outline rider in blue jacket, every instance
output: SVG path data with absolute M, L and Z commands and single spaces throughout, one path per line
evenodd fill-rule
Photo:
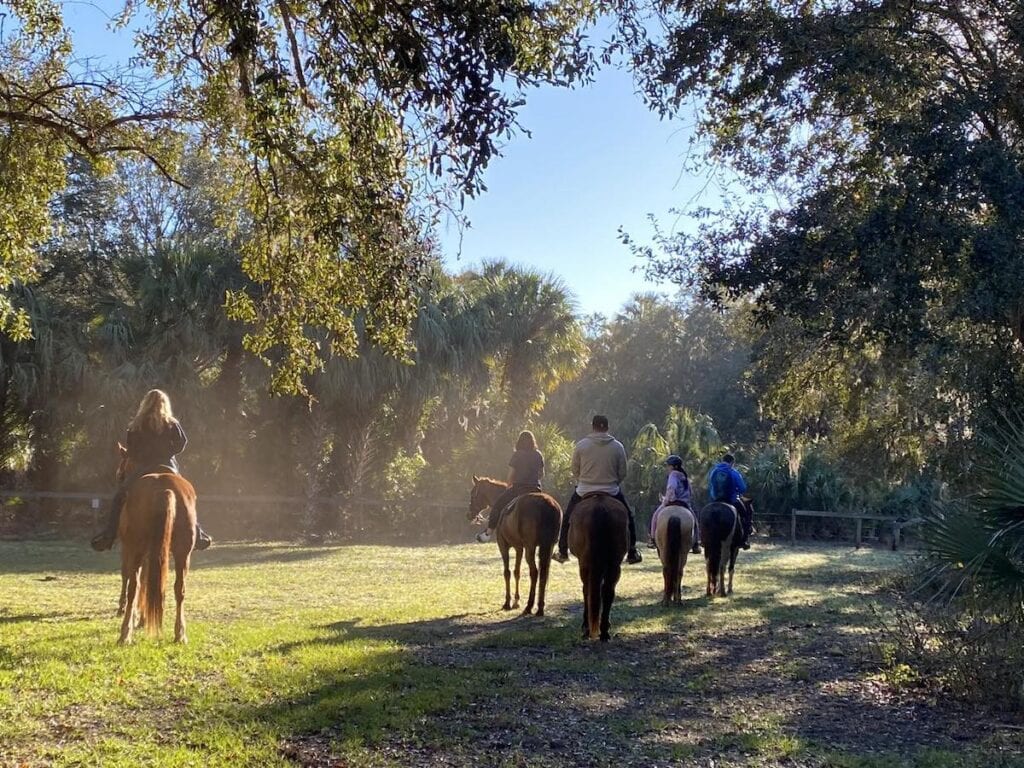
M 743 549 L 750 549 L 749 538 L 752 532 L 752 514 L 749 508 L 743 501 L 741 495 L 747 491 L 746 484 L 741 474 L 735 468 L 735 457 L 730 454 L 725 454 L 720 462 L 713 467 L 709 473 L 707 482 L 710 501 L 727 503 L 735 507 L 740 516 L 742 524 L 743 540 L 741 545 Z

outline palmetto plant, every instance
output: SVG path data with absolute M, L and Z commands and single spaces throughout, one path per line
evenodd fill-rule
M 1024 420 L 1019 414 L 991 424 L 980 436 L 981 454 L 976 471 L 979 491 L 969 498 L 935 503 L 926 519 L 925 540 L 932 562 L 931 577 L 941 585 L 945 594 L 1024 619 Z

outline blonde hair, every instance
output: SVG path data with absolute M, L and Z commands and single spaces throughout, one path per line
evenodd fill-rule
M 153 389 L 148 392 L 142 400 L 137 412 L 129 425 L 129 430 L 148 429 L 154 431 L 159 431 L 175 421 L 173 414 L 169 397 L 166 393 L 158 389 Z

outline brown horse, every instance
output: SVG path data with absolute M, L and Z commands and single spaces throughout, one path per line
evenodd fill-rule
M 523 615 L 531 615 L 536 597 L 537 616 L 544 616 L 545 596 L 553 548 L 557 542 L 562 516 L 560 504 L 548 494 L 537 492 L 520 495 L 501 517 L 494 533 L 504 565 L 505 599 L 503 611 L 519 607 L 519 586 L 521 562 L 525 551 L 530 574 L 530 592 Z M 492 505 L 509 486 L 506 482 L 473 476 L 474 484 L 471 494 L 469 516 L 471 520 L 478 519 L 483 511 Z M 515 549 L 515 598 L 513 603 L 510 586 L 509 549 Z
M 119 643 L 131 643 L 136 620 L 152 635 L 161 632 L 168 563 L 172 552 L 175 560 L 175 595 L 177 607 L 175 627 L 175 642 L 187 643 L 183 603 L 184 585 L 195 540 L 196 513 L 195 509 L 196 495 L 192 485 L 177 473 L 156 471 L 135 479 L 126 496 L 120 517 L 119 536 L 122 543 L 122 595 L 119 613 L 124 613 Z M 134 468 L 125 448 L 120 445 L 121 461 L 116 475 L 121 483 L 134 472 Z
M 658 517 L 655 539 L 662 564 L 664 587 L 662 604 L 666 606 L 673 602 L 677 604 L 681 604 L 681 585 L 684 571 L 693 539 L 695 520 L 693 514 L 687 507 L 673 505 L 664 508 Z
M 622 503 L 608 495 L 599 493 L 586 495 L 575 507 L 571 520 L 568 535 L 570 551 L 578 558 L 584 597 L 584 613 L 582 629 L 584 638 L 591 639 L 599 632 L 600 641 L 609 641 L 610 610 L 615 594 L 615 589 L 621 573 L 621 563 L 628 550 L 628 511 Z
M 701 509 L 699 517 L 701 539 L 703 543 L 707 572 L 707 593 L 708 597 L 732 595 L 733 590 L 733 579 L 735 564 L 742 541 L 743 534 L 740 513 L 733 505 L 722 502 L 712 502 Z M 752 500 L 744 497 L 744 503 L 748 505 L 753 513 Z M 728 569 L 728 585 L 726 586 L 725 575 Z

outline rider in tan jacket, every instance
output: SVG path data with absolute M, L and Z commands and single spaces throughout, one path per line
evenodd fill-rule
M 608 433 L 608 421 L 606 416 L 596 415 L 592 421 L 593 432 L 578 442 L 574 448 L 571 468 L 576 487 L 564 512 L 559 539 L 558 552 L 553 558 L 561 562 L 568 561 L 568 534 L 570 519 L 574 508 L 583 495 L 598 492 L 607 493 L 622 503 L 628 511 L 629 549 L 627 560 L 630 564 L 641 562 L 642 558 L 636 547 L 635 519 L 620 487 L 627 474 L 627 463 L 624 445 Z

